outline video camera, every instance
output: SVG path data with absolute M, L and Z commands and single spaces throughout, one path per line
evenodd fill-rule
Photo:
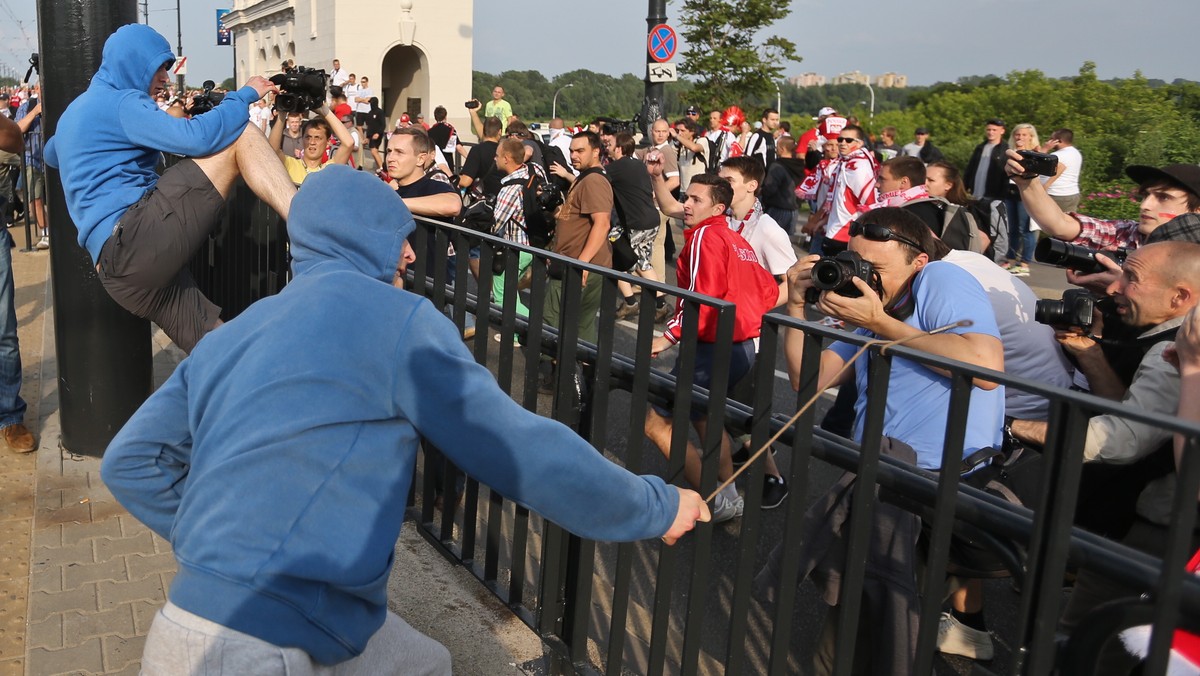
M 606 133 L 613 135 L 622 132 L 627 132 L 635 136 L 638 132 L 638 116 L 630 120 L 622 120 L 610 117 L 600 117 L 596 118 L 596 122 L 602 123 Z
M 283 73 L 272 76 L 269 80 L 282 90 L 275 97 L 275 109 L 281 113 L 302 112 L 319 108 L 325 102 L 328 75 L 322 70 L 298 66 Z
M 881 286 L 880 276 L 874 269 L 871 263 L 865 260 L 856 252 L 844 251 L 832 257 L 823 257 L 815 263 L 811 269 L 812 287 L 806 293 L 806 301 L 810 303 L 818 302 L 821 292 L 832 291 L 847 297 L 860 297 L 862 293 L 851 280 L 856 277 L 863 280 L 879 293 Z
M 1080 327 L 1086 331 L 1091 328 L 1096 301 L 1090 292 L 1085 289 L 1074 288 L 1064 291 L 1062 300 L 1040 300 L 1036 302 L 1034 318 L 1037 322 L 1055 327 Z
M 191 103 L 188 113 L 193 116 L 202 114 L 210 111 L 223 100 L 224 94 L 214 92 L 215 84 L 214 80 L 205 80 L 202 86 L 202 93 L 194 96 Z
M 1034 258 L 1039 262 L 1075 270 L 1083 274 L 1092 274 L 1106 271 L 1104 264 L 1097 260 L 1097 256 L 1104 256 L 1114 261 L 1119 265 L 1123 265 L 1128 254 L 1126 250 L 1098 250 L 1078 245 L 1071 244 L 1054 238 L 1046 238 L 1039 241 L 1035 247 Z

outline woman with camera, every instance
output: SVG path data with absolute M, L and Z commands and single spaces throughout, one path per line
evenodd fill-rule
M 1023 204 L 1016 186 L 1010 179 L 1008 193 L 1005 202 L 1007 214 L 1009 215 L 1009 247 L 1006 253 L 1006 262 L 1001 265 L 1014 275 L 1021 276 L 1029 276 L 1028 264 L 1033 261 L 1033 254 L 1037 239 L 1035 232 L 1038 228 L 1031 220 Z M 1036 151 L 1041 146 L 1036 129 L 1032 124 L 1023 123 L 1015 126 L 1010 136 L 1010 148 L 1015 151 Z

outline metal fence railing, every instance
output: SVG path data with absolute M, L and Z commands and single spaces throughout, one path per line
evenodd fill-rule
M 878 487 L 879 503 L 870 491 L 857 492 L 849 525 L 833 673 L 850 674 L 855 656 L 878 647 L 856 644 L 868 530 L 882 503 L 921 515 L 929 543 L 923 555 L 916 661 L 911 673 L 1090 673 L 1104 642 L 1128 624 L 1153 622 L 1155 641 L 1146 673 L 1163 674 L 1173 626 L 1200 627 L 1200 584 L 1182 568 L 1192 550 L 1200 472 L 1195 452 L 1200 426 L 1081 393 L 1051 387 L 901 347 L 872 349 L 863 445 L 818 429 L 815 409 L 807 412 L 778 441 L 791 493 L 782 510 L 761 512 L 763 467 L 757 462 L 744 479 L 745 515 L 730 525 L 703 525 L 672 549 L 656 541 L 614 545 L 579 539 L 449 467 L 435 449 L 426 447 L 415 484 L 412 512 L 428 542 L 469 569 L 545 641 L 556 668 L 580 673 L 781 674 L 805 672 L 817 642 L 812 609 L 821 603 L 811 585 L 798 584 L 796 528 L 816 494 L 842 471 L 856 473 L 859 486 Z M 418 219 L 414 250 L 436 252 L 410 266 L 410 290 L 425 296 L 461 328 L 476 324 L 468 345 L 478 361 L 490 367 L 502 388 L 528 409 L 567 422 L 605 456 L 635 472 L 679 477 L 693 407 L 708 413 L 708 434 L 697 444 L 704 455 L 702 489 L 715 487 L 721 427 L 748 433 L 757 449 L 814 393 L 819 348 L 834 339 L 862 345 L 864 338 L 776 314 L 764 317 L 753 400 L 738 403 L 724 398 L 735 306 L 434 221 Z M 1052 403 L 1036 511 L 961 483 L 956 472 L 931 473 L 880 455 L 889 368 L 894 359 L 908 359 L 947 372 L 955 394 L 945 430 L 944 467 L 960 463 L 972 378 L 979 377 L 1046 396 Z M 1171 526 L 1163 530 L 1162 557 L 1151 556 L 1073 526 L 1088 417 L 1107 413 L 1188 436 L 1193 451 L 1178 478 Z M 1008 608 L 992 628 L 1003 651 L 987 666 L 939 658 L 935 645 L 954 537 L 975 537 L 1003 554 L 1019 590 L 989 582 L 987 602 Z M 232 315 L 238 303 L 278 290 L 287 258 L 282 229 L 260 213 L 263 206 L 235 205 L 231 213 L 250 213 L 250 228 L 227 224 L 226 235 L 195 262 L 213 268 L 197 278 Z M 1076 570 L 1092 570 L 1147 596 L 1099 609 L 1067 637 L 1055 629 L 1063 606 L 1063 579 Z M 656 289 L 683 298 L 685 311 L 678 380 L 650 358 Z M 693 386 L 699 308 L 710 307 L 718 318 L 718 352 L 712 393 Z M 802 331 L 807 342 L 800 392 L 779 393 L 775 362 L 784 330 Z M 507 284 L 501 297 L 491 298 L 493 251 L 536 255 L 519 291 L 530 316 L 517 313 L 518 284 Z M 583 272 L 604 277 L 596 342 L 581 340 L 576 328 Z M 649 405 L 670 404 L 673 430 L 669 460 L 646 442 L 642 424 Z M 549 280 L 546 259 L 557 259 L 564 267 L 565 309 L 559 326 L 544 325 L 543 305 Z M 643 302 L 634 322 L 616 320 L 617 279 L 640 284 Z M 782 581 L 765 588 L 759 573 L 777 547 Z M 509 281 L 518 275 L 518 256 L 506 254 L 502 267 Z M 479 274 L 474 278 L 465 252 L 480 245 Z M 226 273 L 229 265 L 249 264 L 249 269 Z M 547 379 L 546 363 L 559 364 Z

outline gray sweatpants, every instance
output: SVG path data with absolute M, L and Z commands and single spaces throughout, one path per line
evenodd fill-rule
M 421 676 L 441 676 L 451 674 L 451 657 L 444 646 L 414 629 L 394 613 L 388 612 L 384 625 L 369 641 L 363 653 L 355 658 L 330 667 L 316 663 L 302 649 L 281 647 L 204 619 L 169 602 L 156 615 L 149 632 L 143 653 L 141 673 L 146 676 L 177 676 L 195 674 L 248 674 L 290 676 L 348 676 L 386 674 Z

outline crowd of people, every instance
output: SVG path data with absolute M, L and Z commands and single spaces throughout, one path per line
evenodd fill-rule
M 413 215 L 455 221 L 508 240 L 652 282 L 666 281 L 672 263 L 677 287 L 736 305 L 726 394 L 745 398 L 764 314 L 775 309 L 802 320 L 819 313 L 831 325 L 1030 381 L 1080 389 L 1144 410 L 1197 418 L 1194 375 L 1200 370 L 1200 165 L 1128 166 L 1144 198 L 1139 221 L 1106 221 L 1078 214 L 1081 158 L 1070 129 L 1056 129 L 1043 144 L 1032 124 L 982 120 L 984 138 L 962 170 L 947 161 L 923 127 L 903 146 L 892 127 L 871 135 L 858 121 L 825 107 L 797 138 L 773 108 L 750 121 L 739 106 L 649 121 L 646 138 L 612 119 L 571 126 L 554 118 L 545 135 L 517 115 L 499 83 L 488 102 L 467 102 L 473 144 L 449 123 L 447 108 L 402 114 L 390 130 L 369 81 L 332 62 L 326 95 L 303 110 L 276 110 L 280 87 L 257 75 L 204 111 L 169 90 L 170 44 L 146 25 L 116 30 L 90 87 L 63 112 L 43 160 L 59 170 L 70 213 L 104 288 L 123 308 L 157 323 L 190 356 L 120 431 L 104 458 L 102 478 L 133 514 L 171 542 L 181 567 L 147 640 L 143 668 L 148 674 L 193 668 L 182 646 L 201 639 L 222 646 L 232 664 L 344 663 L 367 673 L 405 661 L 448 674 L 446 650 L 387 611 L 385 584 L 420 435 L 467 473 L 585 537 L 620 540 L 660 537 L 669 544 L 701 520 L 728 521 L 743 515 L 746 502 L 731 482 L 707 506 L 695 492 L 630 474 L 599 455 L 567 427 L 520 409 L 474 360 L 449 321 L 402 287 L 407 267 L 419 257 L 446 261 L 451 284 L 459 254 L 478 278 L 481 250 L 415 250 Z M 1088 423 L 1078 525 L 1161 556 L 1180 441 L 1154 427 L 1099 414 Z M 184 266 L 215 226 L 238 177 L 288 223 L 294 277 L 279 295 L 260 301 L 226 326 Z M 925 470 L 940 471 L 954 383 L 946 372 L 894 358 L 884 415 L 885 452 Z M 964 478 L 1045 444 L 1051 403 L 1042 396 L 977 377 L 972 384 L 962 455 Z M 861 443 L 869 391 L 865 359 L 844 370 L 857 348 L 837 340 L 821 352 L 818 386 L 840 388 L 823 427 Z M 959 580 L 939 626 L 938 649 L 984 661 L 995 655 L 978 579 Z M 550 264 L 542 316 L 550 326 L 574 315 L 580 340 L 596 341 L 603 279 Z M 1088 292 L 1063 298 L 1065 319 L 1040 321 L 1037 296 L 1023 280 L 1036 254 L 1039 229 L 1048 239 L 1084 248 L 1064 279 Z M 655 330 L 650 357 L 662 358 L 683 340 L 684 302 L 622 279 L 617 317 Z M 1132 593 L 1083 569 L 1060 624 L 1069 630 L 1101 602 Z M 530 315 L 518 281 L 540 259 L 523 250 L 493 271 L 492 297 Z M 692 383 L 711 390 L 718 347 L 715 309 L 701 305 Z M 915 614 L 892 651 L 859 651 L 865 674 L 913 661 Z M 647 410 L 644 434 L 666 456 L 672 446 L 672 403 Z M 788 498 L 787 481 L 767 452 L 761 505 L 773 510 Z M 727 480 L 751 451 L 722 430 L 717 477 Z M 0 131 L 19 139 L 41 113 L 32 89 Z M 2 434 L 13 450 L 34 450 L 18 396 Z M 784 336 L 788 376 L 798 390 L 806 338 L 794 329 Z M 911 537 L 914 550 L 888 552 L 913 566 L 919 517 L 906 513 L 893 522 Z M 829 672 L 836 609 L 831 607 L 815 670 Z M 700 488 L 702 456 L 688 441 L 683 479 Z M 826 541 L 843 520 L 812 518 L 805 541 Z M 542 358 L 540 384 L 550 386 L 569 365 Z M 688 414 L 701 439 L 710 433 L 702 410 Z M 163 152 L 185 157 L 160 174 L 155 169 Z M 979 566 L 982 553 L 960 548 L 963 567 Z M 28 153 L 30 144 L 4 143 L 2 149 Z M 252 505 L 225 499 L 236 488 Z

